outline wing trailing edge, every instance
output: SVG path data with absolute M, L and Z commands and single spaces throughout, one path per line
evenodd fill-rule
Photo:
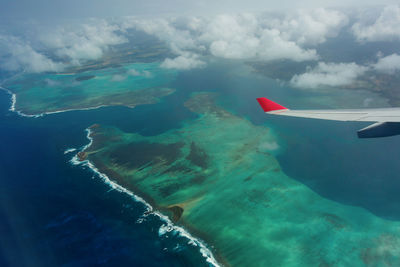
M 338 109 L 324 110 L 292 110 L 287 108 L 264 97 L 256 98 L 264 112 L 269 114 L 286 116 L 307 118 L 342 121 L 354 121 L 375 122 L 374 124 L 362 129 L 357 132 L 359 138 L 367 138 L 391 136 L 400 134 L 400 108 L 361 109 L 354 109 L 342 110 Z

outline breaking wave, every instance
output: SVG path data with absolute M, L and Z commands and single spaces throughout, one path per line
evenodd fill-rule
M 156 210 L 148 203 L 141 197 L 136 195 L 131 191 L 123 187 L 110 179 L 106 174 L 102 173 L 88 160 L 80 161 L 77 154 L 69 161 L 74 165 L 79 165 L 88 167 L 90 169 L 108 185 L 113 189 L 126 194 L 133 198 L 136 201 L 141 203 L 145 206 L 146 210 L 142 217 L 152 214 L 160 218 L 160 220 L 164 222 L 159 229 L 159 237 L 169 232 L 173 232 L 178 234 L 180 236 L 188 239 L 188 244 L 198 247 L 201 254 L 206 260 L 210 265 L 217 267 L 221 266 L 215 259 L 211 251 L 203 241 L 199 239 L 192 236 L 187 230 L 180 226 L 174 225 L 170 219 L 165 215 Z M 88 140 L 89 138 L 89 143 L 81 148 L 80 151 L 84 151 L 91 146 L 93 142 L 93 138 L 91 136 L 91 130 L 86 128 L 87 136 Z M 139 219 L 138 222 L 141 223 L 144 219 Z M 66 149 L 65 154 L 68 153 Z

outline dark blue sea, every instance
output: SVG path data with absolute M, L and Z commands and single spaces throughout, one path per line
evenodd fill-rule
M 227 68 L 216 65 L 203 70 L 185 72 L 170 86 L 178 91 L 165 98 L 159 104 L 140 106 L 134 109 L 122 107 L 108 107 L 95 110 L 66 112 L 37 118 L 25 118 L 9 111 L 10 97 L 6 92 L 0 90 L 0 266 L 170 266 L 209 266 L 197 248 L 188 244 L 188 240 L 172 232 L 159 236 L 159 228 L 165 223 L 156 216 L 149 215 L 140 224 L 145 209 L 144 205 L 135 201 L 128 195 L 112 189 L 89 169 L 69 163 L 74 153 L 63 154 L 69 148 L 79 148 L 87 144 L 85 129 L 95 123 L 115 125 L 125 131 L 134 131 L 144 135 L 156 135 L 173 128 L 179 128 L 184 120 L 196 118 L 183 104 L 193 91 L 219 91 L 219 104 L 237 115 L 248 119 L 255 124 L 270 127 L 280 141 L 281 150 L 276 156 L 282 168 L 287 175 L 303 183 L 323 197 L 348 205 L 359 206 L 380 217 L 400 221 L 400 137 L 369 139 L 357 139 L 356 130 L 366 126 L 366 123 L 347 123 L 289 118 L 282 119 L 265 115 L 257 105 L 255 98 L 265 96 L 294 108 L 306 108 L 310 103 L 297 101 L 315 93 L 296 91 L 281 87 L 274 81 L 254 75 L 242 74 L 240 69 L 236 72 L 220 71 Z
M 153 113 L 162 114 L 162 110 L 143 108 L 132 109 L 113 107 L 90 111 L 80 111 L 57 114 L 36 118 L 25 118 L 9 111 L 10 97 L 6 92 L 0 90 L 0 266 L 208 266 L 198 248 L 188 244 L 188 240 L 172 232 L 159 236 L 159 227 L 165 223 L 156 216 L 150 215 L 138 224 L 146 208 L 126 194 L 113 190 L 93 173 L 90 169 L 68 163 L 74 154 L 63 154 L 67 148 L 78 148 L 88 143 L 84 130 L 93 123 L 113 123 L 126 130 L 134 126 L 144 134 L 162 132 L 168 123 L 152 123 L 151 119 L 144 120 L 144 112 L 148 119 Z

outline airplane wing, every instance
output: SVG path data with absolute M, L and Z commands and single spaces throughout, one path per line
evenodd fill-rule
M 353 121 L 376 122 L 376 123 L 358 131 L 358 137 L 363 138 L 379 137 L 390 136 L 400 134 L 400 108 L 363 109 L 329 110 L 293 110 L 289 109 L 266 98 L 262 97 L 256 99 L 266 114 L 268 114 L 297 117 L 342 121 Z

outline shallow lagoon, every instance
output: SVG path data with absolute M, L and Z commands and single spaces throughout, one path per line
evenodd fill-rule
M 140 194 L 196 234 L 214 246 L 220 261 L 240 265 L 254 263 L 293 265 L 340 264 L 398 264 L 397 250 L 398 238 L 397 234 L 399 213 L 397 209 L 399 203 L 397 178 L 398 168 L 397 137 L 362 141 L 356 138 L 355 131 L 366 125 L 362 123 L 343 123 L 275 118 L 264 115 L 255 102 L 255 97 L 266 96 L 292 108 L 362 107 L 367 98 L 372 106 L 387 106 L 387 101 L 375 94 L 364 91 L 339 90 L 321 91 L 298 91 L 278 82 L 252 73 L 246 66 L 218 63 L 206 69 L 179 73 L 167 85 L 177 91 L 162 99 L 160 104 L 143 106 L 132 109 L 123 108 L 117 109 L 109 108 L 98 110 L 97 116 L 89 116 L 86 120 L 88 126 L 97 122 L 110 131 L 109 136 L 124 136 L 121 140 L 112 139 L 112 143 L 103 143 L 111 149 L 98 154 L 98 167 L 102 160 L 127 177 L 118 180 Z M 155 159 L 152 164 L 137 167 L 135 163 L 115 161 L 119 153 L 109 157 L 108 153 L 120 142 L 122 149 L 133 140 L 132 149 L 144 147 L 149 152 L 146 157 L 136 154 L 141 166 L 144 159 Z M 197 108 L 190 110 L 185 103 L 200 91 L 217 92 L 211 110 L 202 105 L 205 101 L 195 101 Z M 175 169 L 170 169 L 155 179 L 153 174 L 165 167 L 178 161 L 182 165 Z M 183 185 L 175 185 L 176 179 L 182 178 Z M 82 118 L 93 111 L 81 111 Z M 65 114 L 56 114 L 52 121 Z M 215 138 L 207 142 L 205 137 Z M 128 176 L 136 179 L 133 183 Z M 132 173 L 137 168 L 141 171 Z
M 224 264 L 238 266 L 288 266 L 345 265 L 359 266 L 400 263 L 397 246 L 400 242 L 400 238 L 397 234 L 400 224 L 379 218 L 364 209 L 334 202 L 323 198 L 304 185 L 285 175 L 273 154 L 279 153 L 278 140 L 271 130 L 262 126 L 254 126 L 248 120 L 237 117 L 215 105 L 215 95 L 204 93 L 194 95 L 184 105 L 200 115 L 198 119 L 186 123 L 182 128 L 151 137 L 146 137 L 133 133 L 125 133 L 113 127 L 95 126 L 91 128 L 94 143 L 86 152 L 89 158 L 101 171 L 145 198 L 149 202 L 213 246 L 218 259 Z
M 64 154 L 69 148 L 78 148 L 87 143 L 84 129 L 94 120 L 104 123 L 113 122 L 121 128 L 128 129 L 133 126 L 125 119 L 141 113 L 140 108 L 109 107 L 90 111 L 74 111 L 34 118 L 22 117 L 8 111 L 11 97 L 6 93 L 0 90 L 0 136 L 2 141 L 0 147 L 0 231 L 1 235 L 0 250 L 0 266 L 120 266 L 124 265 L 141 266 L 208 266 L 198 248 L 188 244 L 188 240 L 173 233 L 167 233 L 160 237 L 159 230 L 164 224 L 157 216 L 149 215 L 143 220 L 144 206 L 134 200 L 128 195 L 112 189 L 94 174 L 90 169 L 68 163 L 73 156 L 72 152 Z M 120 118 L 116 114 L 124 114 Z M 139 129 L 144 124 L 139 123 Z
M 20 75 L 6 82 L 3 86 L 13 92 L 18 98 L 15 108 L 23 113 L 30 115 L 77 109 L 89 109 L 101 106 L 116 105 L 120 105 L 132 107 L 143 104 L 157 103 L 159 98 L 173 93 L 173 89 L 167 88 L 164 86 L 176 78 L 176 71 L 161 69 L 158 63 L 134 63 L 103 69 L 88 71 L 81 73 L 52 73 L 41 75 Z

